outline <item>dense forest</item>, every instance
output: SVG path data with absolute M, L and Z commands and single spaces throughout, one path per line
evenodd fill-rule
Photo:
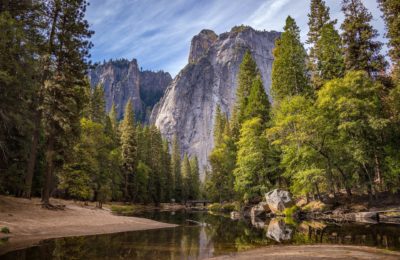
M 372 16 L 360 0 L 343 0 L 342 8 L 345 18 L 338 31 L 337 21 L 330 18 L 329 8 L 323 0 L 311 0 L 309 17 L 308 52 L 300 39 L 300 30 L 293 18 L 288 17 L 282 34 L 275 44 L 272 74 L 271 100 L 265 92 L 259 71 L 250 51 L 245 54 L 239 71 L 236 103 L 230 118 L 217 107 L 213 137 L 215 146 L 209 157 L 210 167 L 207 171 L 204 185 L 200 182 L 197 158 L 182 155 L 177 137 L 169 144 L 155 126 L 143 125 L 135 120 L 132 102 L 128 102 L 122 121 L 117 120 L 115 106 L 106 114 L 103 86 L 90 87 L 87 77 L 89 66 L 92 31 L 84 17 L 89 2 L 82 0 L 40 0 L 36 1 L 0 1 L 0 193 L 24 197 L 41 196 L 44 206 L 51 208 L 50 196 L 97 202 L 99 207 L 105 202 L 112 200 L 139 203 L 179 202 L 204 196 L 219 202 L 237 200 L 248 202 L 259 200 L 264 193 L 275 187 L 287 188 L 295 195 L 320 197 L 324 194 L 368 194 L 372 201 L 378 192 L 399 193 L 400 182 L 400 2 L 396 0 L 378 0 L 385 21 L 390 61 L 385 59 L 381 50 L 383 44 L 377 40 L 378 32 L 371 25 Z
M 256 64 L 249 51 L 244 57 L 239 72 L 236 105 L 230 119 L 218 109 L 215 117 L 214 138 L 215 147 L 210 156 L 211 171 L 207 175 L 205 188 L 212 201 L 240 200 L 246 202 L 259 201 L 264 193 L 275 187 L 289 189 L 294 195 L 319 198 L 324 194 L 337 195 L 344 192 L 349 198 L 354 194 L 368 194 L 371 201 L 380 192 L 399 193 L 400 184 L 400 2 L 396 0 L 378 0 L 386 24 L 390 64 L 381 53 L 382 42 L 377 41 L 378 32 L 370 25 L 373 17 L 360 0 L 342 0 L 342 9 L 345 18 L 340 27 L 340 32 L 336 29 L 337 21 L 330 18 L 330 9 L 323 0 L 312 0 L 310 4 L 308 41 L 308 53 L 300 40 L 300 31 L 293 17 L 288 17 L 282 34 L 275 44 L 272 74 L 272 105 L 265 94 Z
M 118 123 L 114 106 L 110 113 L 106 115 L 103 87 L 100 85 L 91 89 L 87 77 L 87 73 L 90 66 L 91 31 L 85 17 L 88 2 L 84 0 L 42 0 L 38 1 L 0 1 L 0 8 L 0 149 L 0 193 L 26 197 L 41 196 L 44 206 L 51 208 L 50 197 L 55 196 L 70 199 L 98 201 L 98 207 L 108 200 L 147 203 L 158 203 L 171 200 L 182 201 L 197 197 L 199 193 L 199 172 L 197 159 L 184 156 L 182 160 L 178 141 L 174 140 L 170 154 L 169 145 L 155 126 L 145 126 L 135 121 L 132 103 L 128 102 L 123 120 Z

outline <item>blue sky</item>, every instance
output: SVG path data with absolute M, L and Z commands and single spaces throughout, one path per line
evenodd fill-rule
M 219 34 L 230 30 L 233 26 L 242 24 L 249 25 L 256 29 L 281 31 L 284 25 L 285 18 L 289 15 L 295 18 L 301 30 L 303 42 L 306 38 L 309 7 L 309 0 L 89 0 L 90 4 L 87 11 L 87 18 L 95 33 L 92 39 L 94 46 L 91 52 L 93 62 L 119 58 L 137 59 L 140 66 L 144 69 L 169 71 L 173 77 L 186 65 L 189 51 L 191 38 L 203 29 L 210 29 Z M 380 12 L 377 6 L 376 0 L 362 0 L 374 17 L 373 24 L 380 34 L 380 38 L 383 42 L 384 26 Z M 341 22 L 343 18 L 340 8 L 340 0 L 325 0 L 331 11 L 331 17 Z

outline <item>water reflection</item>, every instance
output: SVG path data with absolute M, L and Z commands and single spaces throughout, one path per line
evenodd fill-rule
M 400 227 L 395 225 L 362 225 L 346 224 L 341 226 L 312 221 L 308 222 L 296 223 L 291 220 L 283 219 L 274 219 L 263 221 L 259 219 L 252 220 L 244 219 L 232 221 L 229 216 L 210 215 L 204 212 L 177 212 L 173 215 L 169 212 L 150 212 L 141 214 L 141 216 L 170 223 L 183 224 L 179 227 L 165 229 L 129 232 L 116 234 L 55 239 L 44 241 L 37 246 L 9 253 L 0 257 L 2 259 L 113 259 L 117 258 L 126 259 L 202 259 L 217 255 L 230 253 L 261 246 L 283 244 L 314 244 L 319 243 L 365 245 L 400 250 Z M 199 226 L 196 222 L 208 224 Z

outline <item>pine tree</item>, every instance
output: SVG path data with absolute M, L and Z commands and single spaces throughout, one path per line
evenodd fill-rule
M 172 143 L 171 166 L 174 179 L 174 198 L 177 202 L 182 200 L 182 186 L 181 165 L 181 153 L 179 143 L 177 136 L 175 136 Z
M 226 119 L 227 121 L 225 114 L 223 113 L 222 112 L 219 105 L 218 105 L 216 110 L 214 126 L 214 146 L 218 145 L 219 144 L 223 141 L 223 133 L 225 125 Z
M 397 0 L 378 0 L 381 10 L 383 13 L 383 17 L 385 21 L 387 31 L 386 36 L 389 40 L 388 46 L 390 47 L 389 54 L 393 63 L 393 73 L 396 80 L 400 81 L 400 21 L 400 15 L 399 17 L 400 9 L 400 2 Z
M 130 185 L 131 181 L 134 177 L 137 164 L 137 150 L 136 133 L 135 128 L 133 106 L 131 100 L 129 100 L 126 105 L 124 113 L 124 117 L 120 127 L 121 135 L 121 161 L 124 174 L 124 189 L 123 187 L 125 200 L 133 199 L 130 193 Z
M 364 70 L 371 76 L 375 76 L 385 68 L 385 62 L 383 56 L 379 54 L 379 53 L 383 44 L 378 41 L 374 40 L 378 35 L 377 30 L 372 27 L 371 22 L 373 18 L 371 14 L 363 4 L 361 0 L 343 0 L 342 7 L 345 17 L 344 21 L 341 26 L 342 32 L 342 39 L 344 44 L 345 64 L 347 70 Z
M 264 89 L 261 77 L 259 74 L 253 81 L 252 85 L 248 99 L 248 103 L 243 113 L 246 120 L 251 118 L 258 117 L 262 120 L 263 124 L 269 121 L 270 117 L 270 104 L 267 96 Z
M 181 169 L 182 177 L 182 198 L 184 202 L 190 198 L 192 194 L 191 185 L 191 177 L 192 177 L 190 164 L 189 159 L 187 154 L 185 154 L 183 158 Z
M 89 114 L 89 118 L 94 122 L 100 123 L 104 123 L 106 114 L 105 109 L 105 108 L 104 87 L 100 84 L 98 84 L 92 91 L 92 93 L 90 97 Z
M 300 40 L 300 31 L 293 18 L 289 16 L 286 20 L 286 24 L 280 39 L 276 39 L 275 48 L 273 52 L 274 56 L 274 60 L 272 70 L 272 84 L 271 88 L 274 101 L 278 101 L 284 98 L 295 95 L 309 95 L 311 92 L 308 81 L 306 61 L 307 55 L 305 50 Z
M 316 88 L 317 89 L 321 88 L 324 83 L 328 81 L 336 78 L 340 78 L 344 76 L 345 68 L 341 40 L 340 36 L 338 32 L 334 27 L 335 26 L 331 23 L 324 25 L 321 29 L 321 36 L 316 43 L 315 52 L 318 59 L 316 66 L 316 75 L 314 78 L 313 83 Z
M 260 118 L 256 117 L 243 122 L 240 132 L 240 138 L 237 144 L 238 150 L 236 164 L 236 168 L 234 172 L 235 180 L 234 186 L 236 191 L 245 202 L 257 196 L 261 196 L 263 192 L 266 192 L 271 186 L 271 176 L 268 176 L 268 166 L 267 162 L 270 161 L 267 159 L 268 153 L 268 143 L 264 134 L 265 129 Z
M 190 196 L 191 194 L 191 199 L 195 199 L 199 198 L 200 194 L 200 177 L 198 160 L 196 156 L 194 156 L 194 157 L 190 159 L 190 165 L 191 179 L 190 188 L 191 186 L 191 191 Z
M 109 115 L 110 121 L 111 119 L 112 128 L 115 130 L 113 131 L 117 131 L 119 123 L 118 124 L 118 120 L 116 108 L 115 104 L 113 103 L 110 110 Z
M 46 145 L 46 167 L 44 184 L 42 196 L 42 200 L 45 205 L 49 205 L 50 192 L 52 188 L 55 155 L 69 142 L 78 135 L 79 123 L 79 118 L 83 105 L 84 100 L 82 100 L 83 94 L 85 87 L 85 78 L 87 71 L 87 62 L 86 58 L 92 44 L 88 39 L 93 35 L 85 18 L 87 3 L 85 0 L 68 1 L 64 0 L 56 0 L 48 5 L 48 17 L 51 17 L 48 30 L 49 35 L 47 48 L 44 52 L 46 58 L 42 72 L 41 80 L 42 88 L 39 92 L 41 94 L 38 99 L 37 106 L 40 108 L 35 119 L 36 123 L 36 130 L 33 137 L 30 161 L 28 171 L 33 170 L 36 158 L 37 142 L 39 135 L 40 122 L 43 116 L 45 129 Z
M 238 85 L 236 95 L 236 105 L 234 109 L 237 116 L 238 123 L 241 124 L 244 120 L 244 116 L 243 114 L 247 105 L 248 101 L 248 96 L 249 96 L 253 81 L 256 77 L 258 73 L 258 69 L 256 63 L 252 57 L 250 51 L 246 51 L 239 69 L 238 78 Z
M 163 167 L 162 168 L 163 175 L 165 179 L 164 185 L 164 189 L 165 191 L 163 195 L 164 195 L 163 201 L 168 202 L 173 198 L 174 190 L 174 177 L 172 174 L 171 160 L 171 156 L 169 152 L 169 145 L 167 140 L 163 140 L 162 162 Z
M 318 54 L 318 50 L 317 43 L 321 38 L 322 28 L 328 24 L 333 24 L 337 21 L 331 22 L 330 20 L 329 9 L 326 5 L 325 1 L 321 0 L 311 0 L 310 8 L 310 12 L 308 15 L 309 20 L 308 23 L 309 29 L 307 42 L 306 43 L 311 45 L 309 55 L 309 62 L 308 67 L 311 73 L 311 80 L 313 85 L 319 88 L 321 84 L 319 78 L 318 63 L 320 63 L 320 58 Z

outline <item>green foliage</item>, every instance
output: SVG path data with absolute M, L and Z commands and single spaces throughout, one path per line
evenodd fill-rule
M 385 21 L 387 31 L 386 36 L 389 40 L 388 46 L 390 47 L 389 54 L 393 63 L 393 76 L 395 80 L 400 81 L 400 29 L 399 31 L 400 23 L 400 16 L 398 15 L 400 12 L 400 2 L 396 0 L 378 0 L 380 8 L 383 13 L 383 17 Z
M 10 233 L 10 229 L 7 227 L 2 227 L 0 231 L 1 233 L 8 234 Z
M 111 207 L 111 211 L 114 213 L 121 215 L 125 215 L 134 213 L 135 211 L 135 206 L 133 205 L 112 205 Z
M 236 202 L 231 202 L 233 203 L 215 203 L 211 204 L 206 208 L 210 211 L 215 212 L 224 212 L 239 211 L 240 209 L 240 204 Z
M 295 205 L 289 208 L 286 208 L 284 209 L 283 214 L 287 217 L 292 217 L 299 211 L 299 207 Z
M 243 112 L 245 120 L 246 119 L 257 117 L 261 119 L 264 124 L 270 120 L 270 104 L 267 96 L 264 89 L 260 74 L 253 80 L 252 85 L 248 99 L 248 102 Z
M 251 55 L 250 51 L 247 51 L 244 56 L 241 64 L 239 69 L 238 80 L 238 85 L 237 89 L 236 98 L 235 113 L 237 113 L 237 120 L 240 125 L 245 119 L 245 112 L 248 102 L 248 100 L 253 83 L 253 82 L 256 77 L 258 73 L 258 69 L 256 64 L 254 60 Z
M 179 143 L 179 142 L 176 135 L 173 140 L 172 147 L 172 151 L 171 158 L 172 156 L 171 165 L 174 183 L 173 188 L 174 186 L 174 197 L 175 201 L 181 201 L 182 199 L 182 185 L 181 164 L 181 153 Z
M 272 187 L 269 165 L 270 161 L 269 154 L 269 146 L 266 138 L 264 134 L 264 130 L 261 119 L 256 117 L 256 118 L 251 119 L 244 122 L 240 131 L 240 138 L 237 143 L 238 151 L 237 153 L 236 168 L 234 172 L 235 180 L 234 186 L 236 191 L 244 201 L 256 196 L 260 196 Z
M 361 0 L 344 0 L 342 3 L 342 10 L 345 16 L 345 19 L 341 26 L 342 32 L 342 38 L 344 45 L 345 63 L 347 71 L 354 70 L 363 70 L 374 76 L 385 68 L 385 63 L 382 55 L 379 54 L 382 44 L 378 41 L 374 40 L 378 35 L 377 30 L 372 27 L 371 22 L 373 18 L 371 14 L 363 4 Z
M 305 50 L 300 40 L 300 31 L 294 19 L 289 16 L 286 20 L 286 24 L 280 39 L 277 39 L 275 43 L 275 48 L 273 52 L 274 60 L 272 70 L 272 81 L 271 90 L 275 101 L 278 102 L 284 98 L 295 95 L 309 95 L 311 91 L 308 81 L 306 61 L 307 55 Z

